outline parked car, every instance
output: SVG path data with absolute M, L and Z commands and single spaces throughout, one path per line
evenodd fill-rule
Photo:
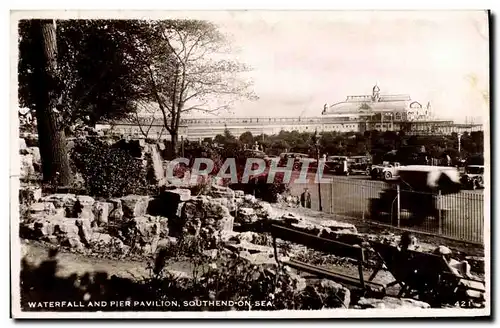
M 280 166 L 286 166 L 289 158 L 293 158 L 295 159 L 293 169 L 296 170 L 300 170 L 301 166 L 301 164 L 300 160 L 303 158 L 310 158 L 311 163 L 310 164 L 310 168 L 315 166 L 317 161 L 316 159 L 312 158 L 311 159 L 309 155 L 302 153 L 298 153 L 291 152 L 287 153 L 281 153 L 280 156 Z
M 326 160 L 325 169 L 327 172 L 340 175 L 349 175 L 350 171 L 349 170 L 349 158 L 346 156 L 328 156 Z
M 349 158 L 348 165 L 349 173 L 352 174 L 363 174 L 370 175 L 371 169 L 371 161 L 369 157 L 367 156 L 353 156 Z
M 398 179 L 398 170 L 400 166 L 400 162 L 384 162 L 380 165 L 372 165 L 371 168 L 371 175 L 372 179 L 376 180 L 380 180 L 381 179 L 386 181 Z
M 480 188 L 484 188 L 484 165 L 468 165 L 465 169 L 465 173 L 462 175 L 460 180 L 463 186 L 467 189 L 472 189 L 474 190 Z

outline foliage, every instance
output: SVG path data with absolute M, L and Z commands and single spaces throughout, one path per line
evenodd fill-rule
M 140 23 L 130 20 L 61 20 L 56 22 L 57 26 L 57 45 L 58 49 L 57 58 L 58 64 L 55 91 L 60 96 L 58 107 L 62 120 L 63 126 L 70 126 L 78 122 L 91 125 L 102 119 L 117 119 L 125 117 L 134 109 L 133 101 L 140 96 L 138 86 L 143 75 L 135 64 L 139 53 L 131 35 L 141 35 Z M 32 50 L 35 44 L 35 40 L 31 38 L 29 30 L 33 20 L 21 20 L 19 25 L 19 100 L 22 107 L 34 109 L 34 93 L 37 86 L 34 74 L 34 66 L 36 62 L 36 53 Z
M 148 31 L 145 35 L 135 38 L 142 55 L 135 64 L 147 73 L 142 82 L 142 99 L 151 102 L 161 114 L 165 128 L 171 136 L 173 150 L 175 151 L 181 117 L 189 112 L 196 111 L 212 113 L 222 110 L 228 110 L 231 104 L 242 97 L 251 98 L 256 97 L 248 90 L 251 83 L 238 77 L 238 74 L 248 71 L 248 67 L 235 61 L 225 59 L 221 56 L 229 51 L 224 37 L 216 25 L 207 21 L 197 20 L 173 20 L 152 21 L 140 24 Z
M 148 186 L 146 176 L 146 172 L 141 159 L 134 158 L 125 150 L 118 148 L 114 148 L 96 139 L 77 139 L 71 153 L 71 158 L 75 169 L 82 174 L 87 192 L 92 196 L 99 196 L 108 198 L 113 197 L 117 197 L 129 194 L 142 194 L 147 193 Z

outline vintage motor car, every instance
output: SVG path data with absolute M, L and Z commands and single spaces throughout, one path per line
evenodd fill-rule
M 380 165 L 372 165 L 371 168 L 370 174 L 373 180 L 384 180 L 386 181 L 398 179 L 398 171 L 400 167 L 401 167 L 399 162 L 393 162 L 393 163 L 385 161 Z
M 475 189 L 484 188 L 484 165 L 468 165 L 465 169 L 465 173 L 461 177 L 460 181 L 465 188 L 475 190 Z
M 387 218 L 393 224 L 397 218 L 397 208 L 396 204 L 397 192 L 395 185 L 399 185 L 400 189 L 400 210 L 409 214 L 408 221 L 408 225 L 417 225 L 421 224 L 428 218 L 440 219 L 445 219 L 448 211 L 443 202 L 438 201 L 438 194 L 444 195 L 451 194 L 460 192 L 460 177 L 457 169 L 453 167 L 448 167 L 417 165 L 408 165 L 400 168 L 399 173 L 400 179 L 392 183 L 380 193 L 379 198 L 370 199 L 370 214 L 373 219 L 382 219 Z
M 328 171 L 327 172 L 339 175 L 348 175 L 350 174 L 349 167 L 349 158 L 346 156 L 329 156 L 326 158 L 325 171 Z
M 369 157 L 367 156 L 353 156 L 349 158 L 348 165 L 349 165 L 348 169 L 350 174 L 363 174 L 370 175 L 371 171 L 371 161 Z

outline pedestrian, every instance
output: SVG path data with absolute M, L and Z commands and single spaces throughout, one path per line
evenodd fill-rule
M 302 207 L 309 208 L 310 210 L 311 206 L 311 196 L 309 191 L 308 188 L 305 188 L 303 193 L 301 195 L 301 199 L 300 199 Z

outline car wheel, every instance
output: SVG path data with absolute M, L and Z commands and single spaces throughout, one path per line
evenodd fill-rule
M 388 180 L 392 178 L 392 173 L 388 171 L 387 170 L 384 174 L 385 181 L 386 180 Z

